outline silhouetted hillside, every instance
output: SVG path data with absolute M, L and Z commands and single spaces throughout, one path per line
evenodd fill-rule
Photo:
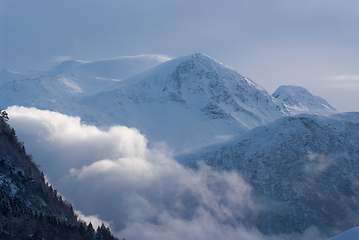
M 78 220 L 71 205 L 65 201 L 63 199 L 52 186 L 45 182 L 44 175 L 33 161 L 31 156 L 27 155 L 23 143 L 19 142 L 14 129 L 9 126 L 6 122 L 8 118 L 5 111 L 1 111 L 0 122 L 0 239 L 58 239 L 77 240 L 84 239 L 88 240 L 97 239 L 105 240 L 110 239 L 115 239 L 108 228 L 103 225 L 96 230 L 93 227 L 91 223 L 88 224 L 82 221 Z

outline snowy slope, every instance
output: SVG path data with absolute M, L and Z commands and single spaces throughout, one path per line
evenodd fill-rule
M 28 75 L 19 74 L 5 69 L 0 70 L 0 106 L 3 110 L 9 106 L 16 105 L 36 107 L 40 109 L 45 109 L 54 110 L 73 115 L 77 115 L 81 112 L 86 115 L 82 109 L 77 108 L 74 103 L 85 96 L 95 94 L 106 90 L 113 89 L 112 87 L 119 79 L 127 77 L 150 68 L 170 59 L 162 55 L 139 55 L 141 56 L 122 57 L 111 59 L 88 62 L 73 60 L 66 61 L 45 72 L 33 71 Z
M 194 154 L 177 156 L 177 160 L 183 164 L 194 167 L 198 160 L 203 160 L 210 165 L 220 169 L 235 170 L 239 171 L 260 196 L 264 196 L 264 202 L 270 206 L 268 210 L 262 213 L 256 223 L 263 232 L 302 232 L 309 227 L 314 225 L 322 232 L 333 234 L 337 230 L 343 231 L 359 224 L 359 147 L 359 113 L 346 113 L 329 116 L 323 116 L 311 114 L 301 114 L 282 118 L 265 126 L 258 127 L 227 142 L 202 149 Z
M 355 227 L 355 228 L 350 229 L 332 238 L 328 239 L 329 240 L 355 240 L 359 239 L 359 227 Z
M 82 90 L 74 83 L 66 79 L 57 77 L 38 77 L 40 78 L 26 79 L 14 80 L 4 83 L 0 85 L 0 100 L 1 106 L 4 110 L 8 106 L 17 105 L 26 106 L 28 107 L 33 106 L 42 109 L 52 109 L 56 106 L 63 104 L 63 99 L 79 92 Z
M 314 95 L 304 88 L 297 86 L 287 85 L 285 86 L 280 86 L 272 95 L 277 101 L 284 104 L 288 110 L 293 114 L 308 112 L 314 112 L 322 114 L 332 114 L 336 112 L 335 108 L 330 105 L 327 101 L 320 97 Z
M 126 80 L 119 82 L 116 90 L 104 92 L 81 100 L 81 104 L 89 109 L 95 110 L 100 123 L 107 125 L 117 123 L 138 129 L 148 137 L 150 141 L 165 141 L 176 151 L 192 148 L 197 148 L 215 142 L 219 142 L 257 126 L 263 125 L 288 114 L 285 108 L 279 105 L 275 101 L 266 91 L 251 80 L 240 75 L 234 70 L 203 54 L 195 54 L 188 56 L 174 59 Z
M 40 76 L 42 77 L 18 79 L 10 81 L 0 84 L 0 106 L 4 109 L 9 106 L 16 105 L 30 107 L 36 107 L 40 109 L 44 109 L 60 111 L 64 111 L 71 108 L 73 106 L 73 102 L 78 100 L 87 95 L 97 93 L 97 92 L 105 89 L 113 84 L 113 82 L 92 78 L 80 82 L 78 78 L 51 76 Z

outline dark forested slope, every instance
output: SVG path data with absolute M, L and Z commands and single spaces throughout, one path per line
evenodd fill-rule
M 65 201 L 63 199 L 52 186 L 45 182 L 44 175 L 32 160 L 31 156 L 26 154 L 24 145 L 18 141 L 14 129 L 7 124 L 7 114 L 2 110 L 0 118 L 0 239 L 82 239 L 115 239 L 108 228 L 103 225 L 95 231 L 91 223 L 87 224 L 77 218 L 71 205 Z

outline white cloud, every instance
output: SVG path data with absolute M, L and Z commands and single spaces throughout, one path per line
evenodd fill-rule
M 29 152 L 32 153 L 47 175 L 50 181 L 54 184 L 72 168 L 79 168 L 85 165 L 89 165 L 101 159 L 114 159 L 130 157 L 139 158 L 143 158 L 146 150 L 147 139 L 136 130 L 122 126 L 115 126 L 110 128 L 105 131 L 99 129 L 94 126 L 83 125 L 79 117 L 71 117 L 58 113 L 45 110 L 39 110 L 35 108 L 29 108 L 13 106 L 6 110 L 9 114 L 11 118 L 9 122 L 16 130 L 20 138 L 25 144 Z
M 327 89 L 337 89 L 335 90 L 341 89 L 347 91 L 355 91 L 359 89 L 359 75 L 338 75 L 334 76 L 321 79 L 326 81 L 325 85 Z M 339 94 L 337 91 L 337 95 Z M 335 97 L 338 98 L 338 96 Z
M 318 174 L 323 172 L 328 168 L 333 165 L 336 161 L 334 158 L 321 153 L 317 153 L 309 151 L 307 155 L 305 156 L 304 157 L 303 161 L 305 161 L 304 169 L 306 173 L 311 174 Z
M 52 58 L 52 62 L 59 63 L 69 60 L 70 60 L 74 59 L 70 56 L 53 56 Z
M 334 76 L 326 78 L 325 79 L 325 80 L 329 80 L 344 81 L 359 81 L 359 75 L 336 75 L 338 76 Z
M 242 224 L 254 219 L 263 206 L 252 199 L 251 187 L 235 172 L 215 171 L 202 163 L 196 171 L 182 166 L 169 157 L 169 153 L 162 148 L 148 149 L 146 138 L 136 130 L 121 126 L 116 126 L 103 130 L 82 124 L 80 118 L 67 116 L 59 113 L 29 108 L 13 106 L 6 110 L 9 114 L 11 126 L 15 128 L 20 140 L 24 141 L 28 152 L 34 154 L 34 160 L 40 164 L 54 186 L 80 211 L 81 218 L 97 224 L 101 219 L 107 222 L 118 237 L 130 239 L 252 239 L 274 239 L 264 236 L 254 229 L 246 229 Z M 295 238 L 290 236 L 275 236 L 276 239 Z M 316 231 L 309 233 L 319 239 Z
M 75 210 L 75 214 L 77 215 L 78 219 L 85 221 L 86 223 L 90 223 L 91 222 L 95 230 L 97 227 L 102 225 L 102 222 L 106 227 L 110 226 L 110 223 L 105 221 L 101 220 L 98 215 L 94 215 L 86 216 L 79 211 L 77 210 Z

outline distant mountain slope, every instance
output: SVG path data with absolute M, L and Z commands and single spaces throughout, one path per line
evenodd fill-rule
M 250 129 L 270 122 L 287 114 L 286 110 L 282 105 L 278 105 L 272 97 L 262 88 L 251 80 L 240 75 L 234 70 L 203 54 L 196 54 L 169 61 L 147 71 L 118 83 L 117 90 L 103 92 L 94 96 L 86 97 L 79 102 L 88 109 L 95 110 L 100 122 L 107 125 L 117 123 L 131 127 L 136 127 L 151 140 L 160 141 L 166 141 L 173 148 L 177 150 L 186 148 L 203 146 L 210 142 L 223 141 L 223 138 L 241 133 Z
M 76 115 L 76 111 L 72 112 L 75 108 L 74 103 L 84 96 L 94 94 L 107 89 L 111 89 L 111 85 L 115 83 L 112 81 L 93 78 L 88 78 L 84 79 L 75 77 L 41 76 L 41 77 L 18 79 L 5 82 L 0 85 L 0 108 L 5 109 L 9 106 L 16 105 L 30 107 L 35 107 L 41 109 L 53 110 L 61 112 L 70 112 Z
M 122 80 L 156 66 L 157 65 L 171 59 L 170 57 L 162 55 L 149 54 L 143 55 L 122 57 L 92 61 L 88 61 L 70 60 L 66 61 L 59 65 L 55 66 L 45 73 L 46 75 L 57 76 L 68 76 L 72 75 L 92 77 L 112 79 Z
M 94 239 L 95 235 L 100 239 L 115 240 L 109 229 L 103 226 L 96 231 L 93 228 L 91 223 L 88 225 L 84 222 L 77 219 L 71 205 L 64 201 L 60 195 L 47 183 L 45 183 L 44 174 L 40 172 L 30 156 L 26 154 L 24 146 L 18 142 L 15 132 L 6 122 L 3 114 L 0 117 L 0 225 L 0 239 L 70 239 Z
M 359 239 L 359 227 L 354 227 L 356 228 L 353 228 L 340 234 L 339 235 L 329 239 L 327 240 L 355 240 Z
M 8 70 L 10 69 L 2 68 L 0 71 L 0 83 L 1 83 L 12 80 L 19 79 L 27 77 L 26 76 L 20 73 L 15 72 Z
M 264 212 L 256 224 L 264 232 L 302 232 L 310 226 L 316 226 L 319 230 L 333 234 L 338 230 L 343 231 L 359 225 L 359 184 L 359 113 L 344 113 L 327 117 L 318 115 L 304 114 L 281 118 L 270 124 L 256 128 L 238 137 L 227 142 L 202 149 L 196 153 L 176 157 L 178 161 L 189 166 L 195 166 L 197 161 L 202 160 L 208 164 L 217 168 L 230 170 L 234 169 L 240 172 L 259 194 L 264 196 L 266 202 L 273 202 L 268 212 Z
M 284 104 L 288 110 L 293 114 L 308 112 L 315 112 L 323 114 L 332 114 L 336 112 L 335 108 L 330 105 L 327 101 L 320 97 L 314 95 L 304 88 L 303 87 L 287 85 L 288 86 L 280 86 L 272 95 L 277 101 Z
M 145 55 L 123 57 L 94 61 L 84 61 L 72 60 L 66 61 L 52 68 L 48 71 L 40 72 L 33 72 L 29 75 L 25 75 L 13 72 L 7 69 L 0 70 L 0 99 L 2 110 L 12 105 L 31 106 L 43 109 L 47 109 L 61 111 L 65 111 L 72 108 L 73 103 L 82 97 L 111 89 L 111 85 L 120 80 L 136 74 L 153 67 L 163 62 L 170 60 L 168 56 L 149 54 Z

